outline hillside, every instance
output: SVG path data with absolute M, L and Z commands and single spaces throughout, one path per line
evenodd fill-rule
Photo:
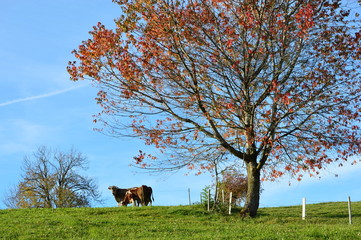
M 0 210 L 0 239 L 268 239 L 353 239 L 361 239 L 361 202 L 352 203 L 353 217 L 353 225 L 348 224 L 347 202 L 337 202 L 335 203 L 327 203 L 307 205 L 307 220 L 301 220 L 301 206 L 270 208 L 263 208 L 259 210 L 259 216 L 254 219 L 241 219 L 238 214 L 239 210 L 235 209 L 231 216 L 206 212 L 204 206 L 178 206 L 174 207 L 158 206 L 154 207 L 90 208 L 66 209 L 30 209 Z

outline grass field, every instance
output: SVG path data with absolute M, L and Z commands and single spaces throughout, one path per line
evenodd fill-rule
M 231 216 L 206 212 L 204 207 L 199 205 L 189 206 L 169 206 L 113 208 L 41 209 L 28 209 L 0 210 L 0 239 L 263 239 L 267 240 L 278 239 L 347 239 L 354 240 L 361 239 L 361 202 L 352 203 L 353 217 L 353 224 L 349 225 L 347 205 L 345 201 L 344 202 L 327 203 L 307 205 L 307 220 L 301 220 L 301 206 L 270 208 L 263 208 L 259 210 L 259 216 L 253 219 L 247 218 L 241 219 L 238 214 L 239 210 L 235 209 Z

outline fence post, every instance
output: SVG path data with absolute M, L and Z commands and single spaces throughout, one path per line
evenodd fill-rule
M 351 200 L 349 195 L 348 200 L 348 206 L 349 220 L 349 224 L 352 224 L 352 220 L 351 205 Z
M 207 206 L 207 210 L 210 211 L 210 189 L 208 189 L 208 199 Z
M 189 205 L 191 205 L 191 201 L 190 188 L 188 188 L 188 195 L 189 201 Z
M 231 207 L 232 201 L 232 192 L 230 192 L 229 205 L 229 215 L 231 215 L 231 209 L 232 205 Z
M 224 190 L 222 188 L 222 204 L 226 203 L 225 202 Z
M 305 220 L 306 216 L 306 198 L 302 198 L 302 220 Z

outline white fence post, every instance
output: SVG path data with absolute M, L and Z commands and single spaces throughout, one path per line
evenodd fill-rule
M 208 189 L 208 197 L 207 210 L 210 211 L 210 189 Z
M 191 205 L 191 201 L 190 188 L 188 188 L 188 195 L 189 201 L 189 205 Z
M 351 199 L 349 195 L 348 200 L 348 206 L 349 220 L 349 224 L 352 224 L 352 220 L 351 205 Z
M 302 198 L 302 220 L 305 220 L 306 216 L 306 198 Z
M 229 215 L 231 215 L 231 211 L 232 205 L 231 207 L 232 201 L 232 192 L 230 192 L 229 205 Z

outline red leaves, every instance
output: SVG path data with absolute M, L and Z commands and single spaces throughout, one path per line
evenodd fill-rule
M 227 47 L 232 47 L 234 40 L 233 39 L 229 39 L 226 44 Z
M 289 105 L 291 102 L 290 95 L 292 95 L 288 92 L 284 94 L 283 94 L 281 99 L 283 100 L 281 101 L 287 105 Z
M 298 24 L 299 22 L 298 27 L 301 31 L 298 35 L 302 36 L 306 35 L 309 29 L 313 27 L 315 23 L 314 22 L 313 17 L 314 19 L 314 7 L 310 4 L 309 3 L 299 9 L 295 16 L 296 21 Z
M 141 164 L 145 158 L 145 155 L 147 154 L 143 153 L 140 149 L 139 151 L 139 155 L 135 157 L 134 158 L 135 162 L 136 160 L 136 164 Z
M 99 23 L 91 33 L 92 38 L 86 41 L 73 53 L 79 62 L 69 62 L 68 71 L 73 80 L 91 78 L 101 88 L 96 99 L 104 109 L 101 114 L 113 117 L 132 115 L 130 123 L 125 129 L 133 129 L 133 136 L 141 137 L 147 144 L 153 146 L 163 153 L 169 148 L 173 148 L 184 156 L 191 158 L 221 144 L 239 162 L 247 154 L 258 154 L 256 161 L 264 158 L 267 170 L 265 178 L 273 179 L 281 176 L 286 172 L 299 179 L 303 178 L 302 170 L 315 174 L 335 157 L 344 160 L 361 151 L 359 125 L 361 81 L 358 68 L 361 56 L 359 43 L 361 32 L 348 27 L 347 13 L 339 10 L 339 1 L 317 5 L 320 1 L 260 1 L 242 1 L 200 0 L 188 1 L 113 0 L 121 5 L 123 15 L 117 21 L 117 29 L 111 30 Z M 141 152 L 134 162 L 141 165 L 154 158 Z M 205 167 L 193 162 L 187 167 L 202 172 Z M 115 125 L 111 130 L 118 134 L 119 125 Z M 114 123 L 127 123 L 122 119 Z
M 227 109 L 234 109 L 235 107 L 236 106 L 232 103 L 227 103 L 226 105 Z
M 83 78 L 83 74 L 78 71 L 78 67 L 76 66 L 76 62 L 74 61 L 69 61 L 68 63 L 67 70 L 71 78 L 71 80 L 76 81 L 80 79 L 81 78 Z
M 271 172 L 271 177 L 274 178 L 278 178 L 282 176 L 283 176 L 284 172 L 275 170 L 274 168 Z
M 292 169 L 292 165 L 286 165 L 286 167 L 284 168 L 286 171 L 290 171 Z
M 191 170 L 195 169 L 195 165 L 193 163 L 189 163 L 187 166 L 187 169 Z
M 156 157 L 150 154 L 147 154 L 141 150 L 139 150 L 139 155 L 132 158 L 135 160 L 135 164 L 141 167 L 142 168 L 148 168 L 152 166 L 151 164 L 145 163 L 146 158 L 147 158 L 153 161 L 157 159 Z

